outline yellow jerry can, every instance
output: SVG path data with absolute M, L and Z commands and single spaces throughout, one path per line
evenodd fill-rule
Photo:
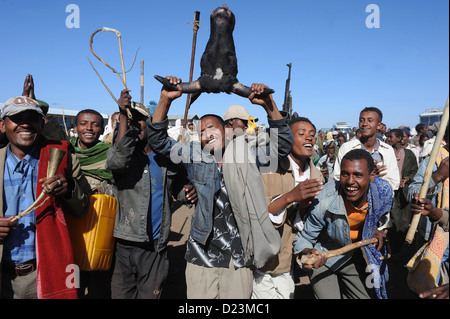
M 90 207 L 87 215 L 81 218 L 76 218 L 67 214 L 66 218 L 74 253 L 74 260 L 80 270 L 91 271 L 107 271 L 111 266 L 114 250 L 114 239 L 113 235 L 116 212 L 117 212 L 117 199 L 111 196 L 102 194 L 96 194 L 90 196 Z

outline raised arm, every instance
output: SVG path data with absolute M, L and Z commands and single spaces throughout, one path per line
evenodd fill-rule
M 181 83 L 181 79 L 174 77 L 165 77 L 172 84 L 177 85 L 179 91 L 167 91 L 164 86 L 161 91 L 160 99 L 151 120 L 147 119 L 148 135 L 148 143 L 154 152 L 169 159 L 173 162 L 177 164 L 184 159 L 189 162 L 189 145 L 185 145 L 176 141 L 168 136 L 167 132 L 168 124 L 167 114 L 173 101 L 182 95 L 181 87 L 177 84 Z M 177 153 L 181 156 L 188 154 L 187 158 L 181 157 L 174 158 L 170 156 L 176 147 L 180 151 Z
M 255 97 L 262 93 L 263 93 L 264 89 L 269 88 L 267 85 L 254 83 L 251 87 L 252 92 L 248 98 L 252 104 L 259 105 L 263 107 L 267 113 L 268 117 L 273 120 L 278 120 L 283 119 L 282 115 L 279 111 L 276 104 L 273 99 L 272 94 L 268 95 L 262 99 Z
M 258 165 L 261 167 L 265 167 L 269 170 L 276 167 L 277 165 L 276 161 L 272 161 L 275 159 L 279 160 L 289 155 L 293 146 L 293 137 L 292 132 L 289 126 L 287 116 L 283 116 L 279 110 L 271 94 L 261 99 L 256 97 L 268 87 L 263 84 L 257 84 L 255 83 L 251 85 L 252 93 L 249 97 L 250 102 L 253 104 L 262 106 L 268 115 L 268 121 L 270 128 L 270 141 L 267 147 L 263 152 L 261 148 L 258 149 L 257 158 Z M 273 168 L 272 164 L 276 164 Z M 276 132 L 273 131 L 275 128 Z
M 169 111 L 172 102 L 176 99 L 182 95 L 182 90 L 179 85 L 182 80 L 175 77 L 171 77 L 169 76 L 165 79 L 169 80 L 170 84 L 177 85 L 178 91 L 167 91 L 164 87 L 162 88 L 159 102 L 153 115 L 152 122 L 161 122 L 165 120 Z

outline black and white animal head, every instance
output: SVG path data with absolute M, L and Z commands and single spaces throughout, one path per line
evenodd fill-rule
M 224 27 L 228 30 L 224 30 L 224 31 L 233 32 L 235 25 L 235 17 L 233 13 L 228 7 L 225 3 L 222 7 L 219 7 L 214 10 L 211 14 L 210 18 L 211 24 L 211 29 Z

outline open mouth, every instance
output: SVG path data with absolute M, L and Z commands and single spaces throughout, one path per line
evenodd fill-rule
M 28 137 L 33 135 L 35 133 L 29 132 L 22 132 L 18 133 L 20 136 L 24 137 Z
M 359 188 L 358 187 L 346 186 L 345 189 L 347 196 L 352 197 L 356 196 L 359 190 Z
M 91 139 L 95 137 L 95 135 L 91 133 L 83 133 L 83 136 L 88 139 Z
M 31 131 L 20 131 L 18 132 L 17 133 L 18 137 L 22 139 L 27 139 L 32 138 L 35 134 L 35 132 Z
M 303 144 L 303 148 L 307 151 L 305 152 L 308 152 L 308 154 L 312 152 L 313 152 L 314 149 L 314 145 L 310 143 L 305 143 L 307 144 Z

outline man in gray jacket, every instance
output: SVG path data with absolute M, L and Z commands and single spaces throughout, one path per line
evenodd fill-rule
M 160 297 L 163 283 L 168 274 L 167 244 L 170 231 L 172 194 L 177 194 L 177 200 L 187 203 L 192 203 L 196 200 L 195 190 L 191 185 L 187 185 L 186 175 L 180 167 L 156 155 L 147 144 L 146 121 L 150 114 L 146 108 L 131 101 L 129 90 L 122 90 L 119 102 L 122 107 L 118 127 L 115 133 L 113 144 L 109 150 L 107 156 L 106 168 L 112 170 L 115 195 L 119 205 L 115 223 L 114 236 L 117 240 L 114 271 L 111 285 L 112 299 L 155 299 Z M 130 108 L 133 119 L 128 118 L 124 108 Z

